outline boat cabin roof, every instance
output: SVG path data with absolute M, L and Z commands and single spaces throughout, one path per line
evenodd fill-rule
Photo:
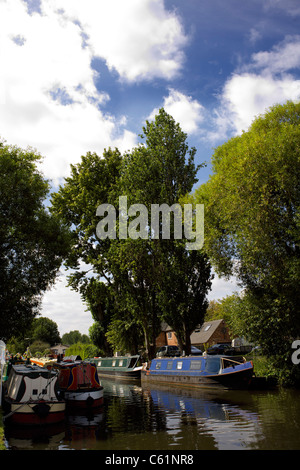
M 224 367 L 224 362 L 228 361 L 228 365 L 232 365 L 232 363 L 236 363 L 240 364 L 244 362 L 243 358 L 220 355 L 200 356 L 175 357 L 170 357 L 156 358 L 151 361 L 150 370 L 160 372 L 158 371 L 163 371 L 168 373 L 172 373 L 172 371 L 178 373 L 181 371 L 197 372 L 201 371 L 210 374 L 218 373 L 220 369 Z
M 100 357 L 94 358 L 94 360 L 99 368 L 103 367 L 104 368 L 119 368 L 130 369 L 136 367 L 137 363 L 141 356 L 137 355 L 133 355 L 135 356 L 127 356 L 105 357 Z
M 20 375 L 26 376 L 31 378 L 42 377 L 47 378 L 52 375 L 57 375 L 54 371 L 46 369 L 34 364 L 18 364 L 16 365 L 12 365 L 11 374 Z

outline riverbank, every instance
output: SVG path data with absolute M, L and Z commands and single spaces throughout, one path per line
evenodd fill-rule
M 4 432 L 3 417 L 2 410 L 0 406 L 0 450 L 6 450 L 5 444 L 4 443 Z

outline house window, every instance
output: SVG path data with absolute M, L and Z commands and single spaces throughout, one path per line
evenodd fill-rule
M 210 329 L 211 325 L 210 323 L 209 325 L 207 325 L 204 330 L 204 331 L 208 331 Z
M 170 339 L 172 339 L 172 332 L 168 332 L 167 334 L 167 338 Z

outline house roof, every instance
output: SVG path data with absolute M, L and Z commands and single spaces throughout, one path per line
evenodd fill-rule
M 197 343 L 201 344 L 206 343 L 208 342 L 213 334 L 222 323 L 224 324 L 224 319 L 219 319 L 221 320 L 216 320 L 205 322 L 198 331 L 194 331 L 191 335 L 191 342 L 192 344 Z

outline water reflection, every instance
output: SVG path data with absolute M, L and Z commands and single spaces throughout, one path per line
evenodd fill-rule
M 178 435 L 181 440 L 183 440 L 183 433 L 189 432 L 193 426 L 196 428 L 197 439 L 194 438 L 199 448 L 203 448 L 203 440 L 205 437 L 205 444 L 210 449 L 237 449 L 248 448 L 256 441 L 258 436 L 262 433 L 258 414 L 241 405 L 234 405 L 234 395 L 229 396 L 228 392 L 219 394 L 215 392 L 209 394 L 206 392 L 185 391 L 175 392 L 174 390 L 159 388 L 150 389 L 151 396 L 154 403 L 160 408 L 164 409 L 166 416 L 166 432 L 171 431 L 174 437 Z
M 300 395 L 298 391 L 242 392 L 218 392 L 183 390 L 161 386 L 144 386 L 138 381 L 128 383 L 114 379 L 100 379 L 104 389 L 104 406 L 90 414 L 69 414 L 59 427 L 47 427 L 43 429 L 5 428 L 6 445 L 10 449 L 83 449 L 106 450 L 200 450 L 223 449 L 299 449 L 300 415 Z

